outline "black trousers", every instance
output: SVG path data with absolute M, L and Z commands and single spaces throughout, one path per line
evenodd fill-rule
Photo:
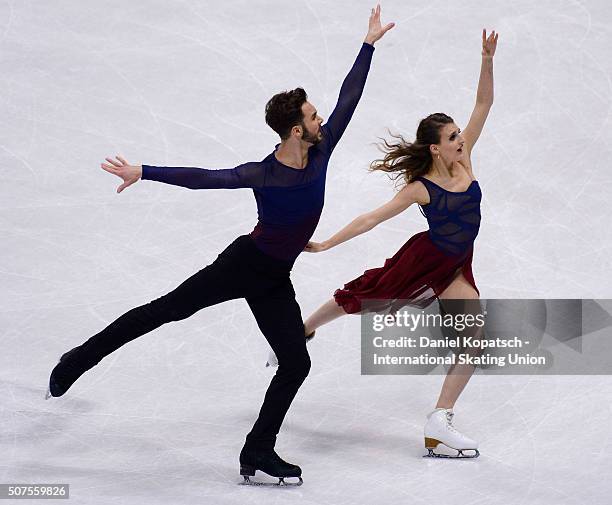
M 298 390 L 310 371 L 310 359 L 307 351 L 302 317 L 290 278 L 290 264 L 266 255 L 257 248 L 249 235 L 239 237 L 222 252 L 213 263 L 193 275 L 171 292 L 149 303 L 130 310 L 83 344 L 78 354 L 92 366 L 111 353 L 132 340 L 153 330 L 166 323 L 187 318 L 203 308 L 232 299 L 245 298 L 262 332 L 278 357 L 279 366 L 266 393 L 258 418 L 246 439 L 246 448 L 262 449 L 273 448 L 283 420 Z

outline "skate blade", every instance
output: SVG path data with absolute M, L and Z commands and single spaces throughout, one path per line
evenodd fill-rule
M 243 475 L 244 480 L 238 484 L 241 485 L 253 486 L 268 487 L 297 487 L 302 485 L 303 481 L 301 477 L 297 477 L 298 481 L 297 482 L 291 481 L 288 482 L 284 479 L 291 478 L 296 478 L 292 477 L 279 478 L 279 482 L 270 482 L 252 481 L 249 476 Z
M 423 456 L 424 457 L 444 458 L 453 459 L 470 459 L 477 458 L 480 454 L 478 449 L 456 449 L 449 446 L 436 439 L 425 437 L 425 448 L 428 450 L 428 454 Z M 457 454 L 449 454 L 439 453 L 433 452 L 438 446 L 455 451 L 457 451 Z M 474 454 L 464 454 L 463 451 L 474 451 Z
M 434 458 L 457 459 L 473 459 L 479 457 L 480 453 L 479 453 L 478 449 L 464 449 L 460 450 L 452 449 L 457 451 L 456 455 L 449 454 L 435 453 L 433 448 L 427 448 L 428 454 L 422 456 L 425 458 Z M 473 454 L 466 454 L 462 451 L 474 451 Z

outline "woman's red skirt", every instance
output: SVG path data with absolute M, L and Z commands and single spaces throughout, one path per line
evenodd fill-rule
M 466 279 L 480 295 L 473 278 L 472 265 L 473 247 L 460 255 L 453 256 L 443 253 L 431 240 L 427 230 L 413 236 L 402 246 L 392 258 L 387 259 L 382 267 L 367 270 L 359 277 L 345 284 L 343 288 L 335 291 L 334 296 L 336 302 L 348 313 L 355 313 L 366 311 L 382 310 L 396 306 L 409 305 L 421 308 L 425 308 L 435 300 L 451 283 L 460 269 Z

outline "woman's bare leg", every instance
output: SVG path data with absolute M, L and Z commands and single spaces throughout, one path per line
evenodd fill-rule
M 318 308 L 317 310 L 308 317 L 304 324 L 305 328 L 305 334 L 309 335 L 318 328 L 341 316 L 346 314 L 343 308 L 337 304 L 335 300 L 331 299 Z
M 471 365 L 463 364 L 452 365 L 448 372 L 442 387 L 436 406 L 438 408 L 452 409 L 459 396 L 472 376 L 475 367 Z M 475 300 L 479 299 L 478 293 L 473 287 L 465 278 L 461 272 L 444 291 L 438 298 L 442 300 L 447 299 L 452 299 Z

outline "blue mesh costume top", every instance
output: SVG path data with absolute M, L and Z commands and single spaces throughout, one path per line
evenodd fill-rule
M 230 169 L 209 170 L 200 168 L 168 167 L 158 167 L 143 165 L 142 179 L 157 181 L 193 189 L 234 188 L 252 188 L 256 199 L 258 211 L 258 223 L 250 234 L 259 249 L 272 257 L 293 263 L 310 239 L 318 223 L 323 208 L 327 167 L 332 153 L 348 124 L 361 97 L 370 66 L 374 46 L 364 43 L 341 88 L 338 101 L 327 123 L 322 126 L 322 141 L 309 149 L 307 166 L 302 169 L 296 169 L 278 162 L 273 151 L 261 161 L 246 163 Z
M 429 226 L 429 232 L 432 242 L 443 251 L 451 255 L 461 254 L 471 248 L 478 234 L 481 219 L 480 206 L 482 195 L 478 182 L 474 179 L 465 192 L 452 192 L 445 189 L 425 177 L 419 176 L 415 179 L 421 181 L 427 189 L 430 197 L 430 203 L 424 206 L 419 206 L 423 215 L 427 218 Z

